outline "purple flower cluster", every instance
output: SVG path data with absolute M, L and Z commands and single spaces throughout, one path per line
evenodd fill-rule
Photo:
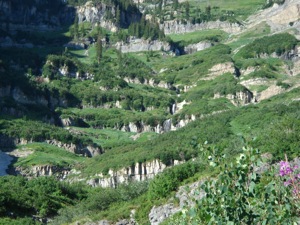
M 280 170 L 279 175 L 281 176 L 285 176 L 290 174 L 293 173 L 293 169 L 290 167 L 289 162 L 285 161 L 281 161 L 280 164 Z
M 298 168 L 298 166 L 295 166 L 291 167 L 286 156 L 286 161 L 281 161 L 280 164 L 279 176 L 283 177 L 287 176 L 289 179 L 284 182 L 284 186 L 289 187 L 287 186 L 291 186 L 293 188 L 293 192 L 294 196 L 298 199 L 300 199 L 300 173 L 298 174 L 297 175 L 296 171 Z

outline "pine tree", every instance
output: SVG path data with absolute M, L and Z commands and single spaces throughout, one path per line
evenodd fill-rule
M 173 3 L 174 10 L 177 10 L 178 8 L 178 4 L 179 6 L 178 0 L 174 0 Z
M 74 39 L 77 39 L 79 35 L 78 36 L 79 32 L 79 20 L 77 15 L 75 16 L 74 25 Z
M 81 37 L 84 37 L 86 34 L 86 32 L 84 23 L 82 23 L 80 27 L 80 31 Z
M 117 28 L 120 28 L 121 24 L 121 14 L 119 6 L 118 5 L 116 12 L 116 24 Z
M 98 36 L 97 42 L 96 45 L 96 54 L 98 63 L 99 65 L 102 58 L 102 53 L 103 49 L 102 40 L 101 36 Z
M 190 6 L 188 0 L 185 4 L 185 14 L 187 21 L 189 19 L 190 11 Z
M 211 7 L 209 4 L 205 9 L 206 14 L 208 19 L 212 18 L 211 17 Z

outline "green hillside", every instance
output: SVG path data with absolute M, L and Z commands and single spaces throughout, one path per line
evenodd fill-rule
M 247 0 L 239 1 L 193 0 L 187 1 L 167 0 L 146 1 L 92 0 L 70 0 L 66 1 L 53 1 L 53 5 L 25 1 L 7 10 L 0 4 L 0 77 L 0 149 L 13 158 L 9 168 L 0 168 L 0 174 L 7 171 L 9 175 L 0 177 L 0 224 L 107 224 L 104 222 L 147 225 L 156 223 L 166 224 L 298 224 L 300 209 L 299 147 L 300 143 L 300 71 L 298 17 L 295 13 L 296 5 L 288 0 L 284 1 Z

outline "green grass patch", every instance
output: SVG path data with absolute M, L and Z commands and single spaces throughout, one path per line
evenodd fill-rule
M 262 22 L 257 25 L 249 29 L 245 32 L 243 32 L 240 36 L 239 34 L 239 38 L 255 38 L 263 36 L 270 34 L 271 30 L 270 26 L 265 22 Z
M 213 8 L 214 7 L 219 7 L 214 10 L 218 11 L 214 13 L 218 14 L 223 13 L 225 14 L 228 11 L 233 11 L 234 13 L 234 17 L 238 19 L 239 20 L 243 20 L 256 11 L 260 9 L 264 6 L 266 2 L 263 0 L 194 0 L 190 1 L 191 6 L 198 7 L 203 8 L 203 9 L 209 5 Z
M 166 59 L 155 65 L 156 70 L 159 71 L 163 69 L 167 70 L 159 75 L 159 78 L 164 80 L 169 83 L 182 84 L 186 84 L 190 85 L 202 78 L 207 74 L 210 68 L 217 64 L 232 61 L 230 56 L 231 50 L 228 46 L 220 44 L 196 53 L 189 55 L 185 55 Z
M 121 130 L 109 129 L 103 129 L 83 128 L 73 127 L 72 129 L 78 130 L 79 131 L 89 136 L 94 142 L 95 143 L 99 144 L 102 148 L 106 149 L 110 149 L 114 147 L 125 146 L 123 145 L 131 144 L 135 142 L 144 142 L 152 139 L 156 137 L 158 134 L 150 132 L 147 132 L 137 135 L 137 133 L 120 131 Z
M 170 34 L 169 37 L 175 42 L 179 42 L 184 46 L 191 44 L 197 43 L 202 41 L 219 42 L 224 41 L 228 36 L 229 35 L 225 32 L 221 30 L 205 30 L 201 31 L 197 31 L 189 33 L 181 34 Z
M 258 93 L 263 91 L 267 89 L 269 87 L 266 85 L 252 85 L 248 88 L 253 92 L 254 91 L 258 92 Z
M 18 158 L 14 166 L 28 167 L 38 165 L 50 165 L 62 167 L 73 167 L 77 164 L 79 163 L 83 163 L 86 159 L 68 151 L 64 149 L 51 145 L 44 143 L 30 143 L 32 144 L 23 145 L 18 147 L 19 151 L 22 152 L 22 150 L 27 151 L 33 151 L 33 153 L 23 158 L 23 157 Z

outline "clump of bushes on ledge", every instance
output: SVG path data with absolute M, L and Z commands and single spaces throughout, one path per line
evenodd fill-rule
M 244 47 L 237 53 L 236 58 L 255 58 L 259 57 L 263 54 L 267 54 L 269 55 L 273 53 L 275 53 L 279 56 L 293 49 L 294 49 L 298 42 L 296 38 L 292 35 L 287 33 L 280 33 L 282 34 L 277 34 L 270 36 L 266 36 L 262 38 L 257 39 Z

